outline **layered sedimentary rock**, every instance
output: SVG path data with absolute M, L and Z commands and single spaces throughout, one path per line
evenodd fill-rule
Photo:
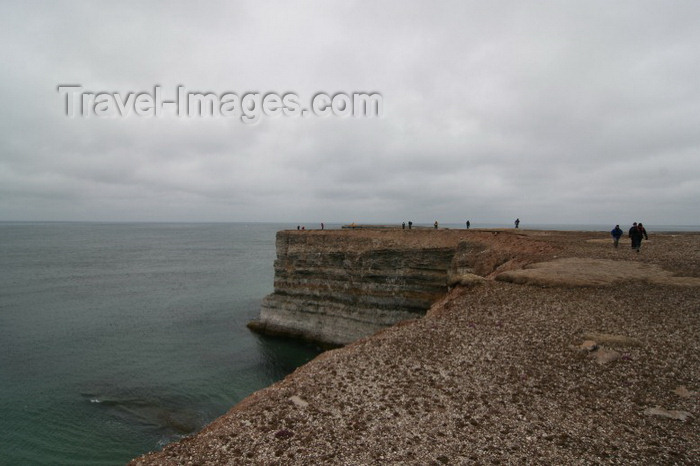
M 343 345 L 400 321 L 423 315 L 431 305 L 447 292 L 447 278 L 459 238 L 453 235 L 447 240 L 427 248 L 418 239 L 437 232 L 410 230 L 399 232 L 394 230 L 389 232 L 347 231 L 282 231 L 277 233 L 274 292 L 263 300 L 259 320 L 249 324 L 252 329 L 269 334 L 279 334 L 303 338 L 331 345 Z
M 281 231 L 277 233 L 274 292 L 263 300 L 259 319 L 250 323 L 250 328 L 261 333 L 296 337 L 332 346 L 344 345 L 401 321 L 421 316 L 454 285 L 470 286 L 503 271 L 521 267 L 549 249 L 541 243 L 511 231 L 412 229 L 383 228 L 312 231 Z

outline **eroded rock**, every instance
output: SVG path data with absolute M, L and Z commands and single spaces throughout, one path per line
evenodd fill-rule
M 598 364 L 606 364 L 621 358 L 621 354 L 617 351 L 604 348 L 600 348 L 592 354 Z
M 669 410 L 657 406 L 657 407 L 645 409 L 643 413 L 646 415 L 663 417 L 676 420 L 685 421 L 690 417 L 692 417 L 692 414 L 686 411 L 678 410 Z
M 302 399 L 299 396 L 295 395 L 289 398 L 290 401 L 296 406 L 300 408 L 307 408 L 309 404 L 308 402 Z
M 684 385 L 682 385 L 673 390 L 673 394 L 674 393 L 679 396 L 685 398 L 690 398 L 697 395 L 697 392 L 688 390 Z
M 597 343 L 593 340 L 586 340 L 578 347 L 582 350 L 590 352 L 594 351 L 599 348 L 598 347 Z
M 700 286 L 700 278 L 694 277 L 678 277 L 657 265 L 630 261 L 568 257 L 546 262 L 542 262 L 528 265 L 522 269 L 503 272 L 496 277 L 497 280 L 521 284 L 544 286 L 584 287 L 591 286 L 607 286 L 626 281 L 646 281 L 656 284 L 682 286 Z

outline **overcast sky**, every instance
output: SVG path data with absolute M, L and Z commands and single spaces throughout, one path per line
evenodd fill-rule
M 700 224 L 700 1 L 632 1 L 286 2 L 41 2 L 4 0 L 0 6 L 0 220 L 372 222 L 431 221 L 511 224 L 515 216 L 527 223 L 662 224 Z M 59 84 L 79 84 L 88 92 L 150 92 L 158 84 L 166 98 L 174 97 L 178 84 L 190 91 L 296 94 L 304 105 L 316 93 L 378 92 L 383 98 L 382 118 L 300 117 L 263 118 L 253 126 L 233 117 L 179 118 L 174 113 L 153 117 L 67 117 Z

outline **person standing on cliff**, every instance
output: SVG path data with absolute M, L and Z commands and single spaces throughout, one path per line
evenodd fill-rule
M 438 223 L 437 219 L 434 223 L 434 228 L 437 229 L 438 229 Z
M 637 227 L 639 231 L 638 251 L 641 247 L 642 239 L 648 240 L 648 236 L 646 231 L 641 222 L 639 222 Z
M 628 235 L 631 241 L 631 245 L 632 249 L 636 249 L 638 253 L 640 250 L 642 238 L 642 234 L 638 227 L 637 222 L 634 222 L 632 227 L 628 230 Z
M 402 222 L 402 229 L 405 229 L 406 225 L 406 223 L 404 222 Z
M 412 224 L 413 224 L 411 220 L 410 222 L 409 220 L 408 225 L 409 230 L 412 229 Z
M 470 229 L 470 222 L 468 219 L 466 222 L 466 228 L 469 229 Z
M 324 230 L 324 223 L 319 224 L 321 225 L 321 230 Z
M 520 228 L 519 227 L 520 222 L 519 218 L 516 218 L 515 222 L 514 223 L 516 229 Z
M 619 225 L 616 225 L 614 229 L 611 232 L 611 236 L 613 237 L 614 243 L 614 248 L 618 248 L 619 241 L 623 233 Z

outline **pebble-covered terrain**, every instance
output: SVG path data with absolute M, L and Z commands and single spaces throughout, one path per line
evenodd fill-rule
M 520 237 L 527 246 L 527 263 L 555 261 L 562 258 L 601 259 L 613 281 L 596 278 L 595 284 L 495 281 L 496 275 L 452 288 L 423 318 L 407 321 L 339 349 L 327 351 L 280 382 L 247 398 L 198 434 L 131 462 L 135 464 L 203 464 L 308 465 L 331 464 L 698 464 L 700 456 L 700 287 L 694 279 L 681 282 L 647 280 L 643 274 L 631 274 L 628 280 L 610 273 L 609 261 L 618 261 L 621 267 L 630 267 L 629 261 L 693 279 L 700 277 L 700 234 L 651 234 L 639 254 L 623 243 L 615 250 L 605 234 L 577 232 L 524 232 L 492 234 L 515 251 Z M 572 260 L 570 272 L 559 264 L 556 274 L 563 277 L 587 265 Z

